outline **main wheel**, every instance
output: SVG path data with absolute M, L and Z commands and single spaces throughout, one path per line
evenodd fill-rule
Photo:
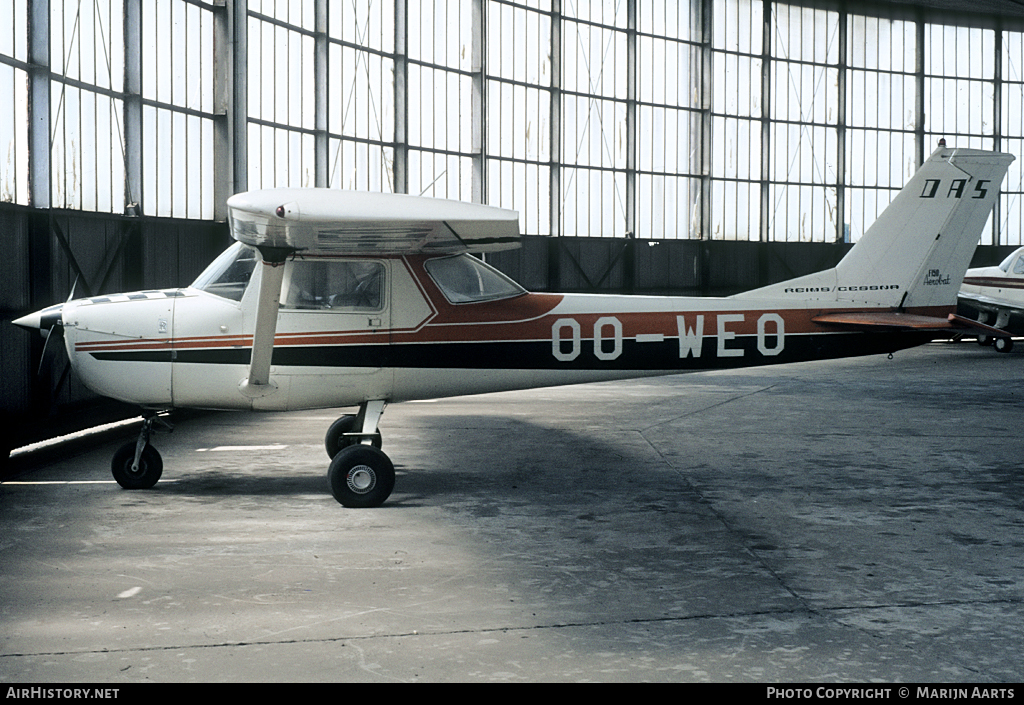
M 343 435 L 354 432 L 357 419 L 356 415 L 344 415 L 331 424 L 325 436 L 325 448 L 329 456 L 333 459 L 340 450 L 358 443 L 357 437 Z M 382 446 L 381 434 L 377 433 L 371 439 L 372 445 L 378 449 Z
M 994 339 L 993 344 L 994 348 L 997 352 L 1006 353 L 1011 351 L 1013 347 L 1013 342 L 1011 338 L 1005 337 L 999 337 Z
M 132 471 L 136 448 L 136 442 L 130 442 L 120 447 L 115 453 L 112 459 L 111 465 L 113 477 L 122 488 L 129 489 L 149 489 L 157 483 L 162 474 L 162 459 L 158 451 L 148 443 L 144 446 L 137 471 Z
M 395 469 L 388 456 L 375 447 L 367 445 L 352 445 L 340 450 L 332 460 L 328 474 L 332 494 L 338 502 L 347 507 L 364 508 L 380 506 L 391 494 L 395 481 Z

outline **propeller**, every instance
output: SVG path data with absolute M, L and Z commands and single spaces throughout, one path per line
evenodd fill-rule
M 57 304 L 12 320 L 13 324 L 27 330 L 38 330 L 44 339 L 44 343 L 36 376 L 42 376 L 44 370 L 48 367 L 53 367 L 53 359 L 63 347 L 64 339 L 64 331 L 62 314 L 64 304 Z M 53 400 L 59 394 L 68 377 L 70 370 L 69 361 L 65 361 L 55 387 L 51 395 Z M 66 302 L 73 300 L 78 281 L 77 276 Z

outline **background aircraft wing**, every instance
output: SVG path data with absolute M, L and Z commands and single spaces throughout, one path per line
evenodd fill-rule
M 1005 299 L 961 291 L 958 295 L 958 299 L 967 302 L 971 307 L 993 313 L 997 313 L 1000 311 L 1008 311 L 1013 314 L 1024 315 L 1024 308 Z
M 237 194 L 227 200 L 232 237 L 257 248 L 278 248 L 309 253 L 363 255 L 482 252 L 512 249 L 520 246 L 519 219 L 516 211 L 465 202 L 395 194 L 346 191 L 336 189 L 310 188 L 306 189 L 268 189 Z

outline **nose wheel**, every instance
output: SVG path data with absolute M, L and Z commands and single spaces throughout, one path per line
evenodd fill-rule
M 129 489 L 148 489 L 154 486 L 161 477 L 163 468 L 162 459 L 158 451 L 151 445 L 145 443 L 136 461 L 136 443 L 132 442 L 121 446 L 115 453 L 112 459 L 111 466 L 113 477 L 122 488 Z
M 172 430 L 171 424 L 157 415 L 145 416 L 137 441 L 122 445 L 115 453 L 111 462 L 112 473 L 115 480 L 123 489 L 150 489 L 159 481 L 162 474 L 163 466 L 162 459 L 159 453 L 149 442 L 154 423 L 159 423 L 168 430 Z

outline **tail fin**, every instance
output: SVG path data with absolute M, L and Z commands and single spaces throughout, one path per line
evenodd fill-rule
M 1014 156 L 1003 153 L 949 148 L 941 144 L 835 268 L 750 292 L 759 296 L 787 293 L 799 289 L 804 298 L 898 308 L 954 305 L 964 275 L 990 213 L 1003 178 Z

